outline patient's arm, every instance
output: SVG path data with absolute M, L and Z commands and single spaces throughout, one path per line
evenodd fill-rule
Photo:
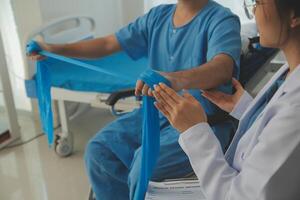
M 171 86 L 176 90 L 185 89 L 200 89 L 205 90 L 215 88 L 231 80 L 233 75 L 234 63 L 233 59 L 229 56 L 224 54 L 220 54 L 215 56 L 212 60 L 198 67 L 189 70 L 167 73 L 163 73 L 166 77 L 166 78 L 170 79 L 172 83 L 175 84 Z
M 159 72 L 164 76 L 170 81 L 173 89 L 177 91 L 184 89 L 200 89 L 205 90 L 215 88 L 231 80 L 233 75 L 234 63 L 233 59 L 229 56 L 225 54 L 220 54 L 215 56 L 212 60 L 206 63 L 195 68 L 183 71 L 172 72 L 168 73 L 164 72 Z M 136 95 L 142 94 L 145 95 L 152 95 L 152 93 L 148 86 L 143 83 L 142 81 L 138 80 L 136 87 Z
M 229 56 L 225 54 L 220 54 L 215 56 L 212 60 L 204 64 L 189 70 L 173 72 L 160 72 L 160 74 L 166 77 L 171 83 L 173 90 L 178 91 L 184 89 L 200 89 L 205 90 L 215 88 L 231 80 L 233 75 L 234 63 L 233 59 Z M 136 95 L 140 95 L 140 94 L 152 96 L 152 90 L 139 79 L 136 86 L 136 92 L 135 90 Z
M 119 43 L 116 38 L 115 35 L 110 35 L 108 36 L 94 39 L 82 41 L 74 43 L 68 44 L 49 44 L 38 42 L 41 47 L 41 48 L 47 51 L 65 56 L 69 57 L 82 58 L 86 58 L 90 59 L 97 58 L 109 55 L 113 53 L 117 52 L 121 50 Z M 30 55 L 29 56 L 34 60 L 38 60 L 42 57 L 34 53 Z

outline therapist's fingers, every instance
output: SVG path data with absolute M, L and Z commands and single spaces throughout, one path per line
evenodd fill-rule
M 213 102 L 219 102 L 220 100 L 224 100 L 225 96 L 225 93 L 214 90 L 215 91 L 203 91 L 202 96 L 206 97 L 208 99 Z
M 203 96 L 211 102 L 215 104 L 216 105 L 221 106 L 219 105 L 220 103 L 219 99 L 217 99 L 209 94 L 204 94 L 203 92 L 202 96 Z
M 203 96 L 210 101 L 214 103 L 216 103 L 215 100 L 215 99 L 212 94 L 205 92 L 203 92 L 202 95 Z
M 163 83 L 159 83 L 159 85 L 162 89 L 162 91 L 166 93 L 174 102 L 179 103 L 180 100 L 182 100 L 182 97 L 179 95 L 178 95 L 176 91 L 169 87 L 165 84 Z
M 233 95 L 229 95 L 218 91 L 207 91 L 202 94 L 202 95 L 210 101 L 219 107 L 223 110 L 227 112 L 231 112 L 236 104 L 239 98 L 235 97 L 238 96 L 237 93 Z
M 237 91 L 242 90 L 244 90 L 243 86 L 241 84 L 237 79 L 233 78 L 232 77 L 232 82 L 233 86 Z
M 166 117 L 169 119 L 170 117 L 170 113 L 168 111 L 161 103 L 155 102 L 154 104 L 157 109 Z
M 222 92 L 216 91 L 205 91 L 202 93 L 202 97 L 203 96 L 210 101 L 220 107 L 223 108 L 224 104 L 231 101 L 232 97 Z
M 159 92 L 153 91 L 153 94 L 158 103 L 162 105 L 163 107 L 164 105 L 164 108 L 171 112 L 174 107 L 175 106 L 170 106 L 166 100 L 160 95 L 162 94 L 157 93 Z
M 196 101 L 196 98 L 189 93 L 188 91 L 184 91 L 183 96 L 184 98 L 190 102 L 196 103 L 194 102 L 199 103 L 197 99 Z
M 151 88 L 149 88 L 148 92 L 148 96 L 152 96 L 151 97 L 153 96 L 153 92 Z
M 164 102 L 164 103 L 169 105 L 170 108 L 171 106 L 171 108 L 176 106 L 178 103 L 168 94 L 159 86 L 155 85 L 154 88 L 155 88 L 155 92 L 161 97 L 161 101 Z
M 136 85 L 135 91 L 135 95 L 138 96 L 142 94 L 142 90 L 144 85 L 144 82 L 140 80 L 137 80 Z

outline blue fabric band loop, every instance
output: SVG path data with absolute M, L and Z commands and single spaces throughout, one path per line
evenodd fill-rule
M 140 79 L 148 85 L 152 90 L 154 89 L 154 85 L 160 83 L 164 83 L 169 86 L 171 86 L 170 81 L 158 73 L 150 69 L 147 70 L 140 75 Z
M 36 61 L 36 93 L 38 100 L 40 115 L 42 126 L 44 132 L 48 138 L 48 143 L 50 147 L 54 142 L 53 118 L 52 110 L 51 105 L 52 100 L 51 95 L 51 74 L 49 73 L 49 69 L 46 60 Z M 35 52 L 46 57 L 72 64 L 83 68 L 107 75 L 119 78 L 118 74 L 116 74 L 111 71 L 106 70 L 100 67 L 97 67 L 87 63 L 82 62 L 78 60 L 54 54 L 43 50 L 36 41 L 32 41 L 27 44 L 26 49 L 26 53 L 30 54 L 31 53 Z M 128 81 L 127 79 L 123 77 L 124 81 Z
M 137 200 L 144 200 L 145 196 L 148 186 L 149 180 L 150 180 L 157 161 L 159 156 L 160 146 L 160 130 L 159 117 L 158 110 L 155 108 L 154 103 L 155 101 L 153 97 L 143 96 L 143 118 L 142 148 L 141 160 L 140 173 L 136 187 L 130 199 Z M 164 83 L 169 86 L 171 86 L 170 82 L 165 78 L 158 73 L 150 69 L 145 71 L 145 72 L 141 74 L 140 79 L 147 84 L 150 88 L 154 89 L 154 84 Z

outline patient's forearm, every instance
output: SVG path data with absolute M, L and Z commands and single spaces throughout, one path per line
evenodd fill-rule
M 190 69 L 190 70 L 174 72 L 169 74 L 171 78 L 175 80 L 177 86 L 181 89 L 200 89 L 205 90 L 215 88 L 231 80 L 233 72 L 234 67 L 234 63 L 231 57 L 222 54 L 217 56 L 211 61 L 196 68 Z
M 89 59 L 97 58 L 109 55 L 113 53 L 117 52 L 121 50 L 121 48 L 115 36 L 111 35 L 109 36 L 95 39 L 83 41 L 78 42 L 69 44 L 64 44 L 46 45 L 45 51 L 46 50 L 58 54 L 69 57 L 84 58 L 91 58 Z

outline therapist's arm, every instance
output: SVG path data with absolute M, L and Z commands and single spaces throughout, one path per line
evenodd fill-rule
M 215 88 L 231 80 L 233 75 L 234 66 L 234 62 L 232 58 L 225 54 L 220 54 L 215 56 L 212 60 L 204 64 L 192 69 L 184 71 L 173 72 L 169 73 L 162 73 L 173 83 L 172 87 L 176 90 L 185 89 L 200 89 L 205 90 Z
M 119 51 L 121 50 L 121 47 L 119 43 L 114 34 L 108 36 L 89 40 L 82 41 L 74 43 L 66 44 L 48 44 L 39 42 L 39 44 L 43 50 L 69 57 L 79 58 L 83 58 L 92 59 L 101 57 L 106 56 Z M 28 55 L 34 60 L 38 60 L 42 58 L 42 57 L 35 53 L 31 54 L 33 55 Z
M 279 173 L 288 175 L 294 179 L 289 182 L 295 184 L 298 176 L 291 176 L 291 174 L 297 175 L 299 172 L 297 165 L 290 157 L 299 157 L 300 127 L 299 125 L 300 111 L 299 107 L 287 106 L 276 114 L 261 131 L 257 143 L 253 148 L 251 152 L 245 155 L 241 171 L 237 170 L 226 161 L 219 143 L 212 130 L 207 123 L 200 123 L 190 128 L 181 135 L 179 141 L 180 145 L 188 156 L 192 166 L 208 198 L 212 200 L 229 200 L 234 199 L 253 200 L 265 195 L 265 189 L 269 187 L 272 182 L 272 177 Z M 294 185 L 290 185 L 289 193 L 293 194 L 298 193 L 298 188 Z M 277 181 L 273 183 L 279 188 L 283 187 L 288 188 L 285 184 Z M 290 166 L 288 169 L 282 166 Z M 274 189 L 268 192 L 274 192 Z
M 299 121 L 300 117 L 300 108 L 299 104 L 290 104 L 283 106 L 277 106 L 274 110 L 264 117 L 268 117 L 268 123 L 264 126 L 252 133 L 253 136 L 259 134 L 258 140 L 254 146 L 248 146 L 248 150 L 244 153 L 237 149 L 235 159 L 243 163 L 241 170 L 237 169 L 228 163 L 224 156 L 221 146 L 213 131 L 207 122 L 206 114 L 198 101 L 186 92 L 182 97 L 165 85 L 161 84 L 155 88 L 154 95 L 157 101 L 155 105 L 168 119 L 173 126 L 181 133 L 179 140 L 179 144 L 187 155 L 195 173 L 208 199 L 215 200 L 226 200 L 237 199 L 250 200 L 257 199 L 265 194 L 265 189 L 270 186 L 270 182 L 275 181 L 274 184 L 280 187 L 279 182 L 271 178 L 278 174 L 298 174 L 298 165 L 290 157 L 299 157 L 300 131 Z M 298 188 L 293 186 L 288 191 L 294 194 L 298 192 Z M 297 181 L 297 176 L 290 176 L 293 184 Z M 287 188 L 285 183 L 280 186 Z M 250 143 L 245 143 L 239 145 L 247 145 Z M 282 167 L 287 165 L 292 167 Z

